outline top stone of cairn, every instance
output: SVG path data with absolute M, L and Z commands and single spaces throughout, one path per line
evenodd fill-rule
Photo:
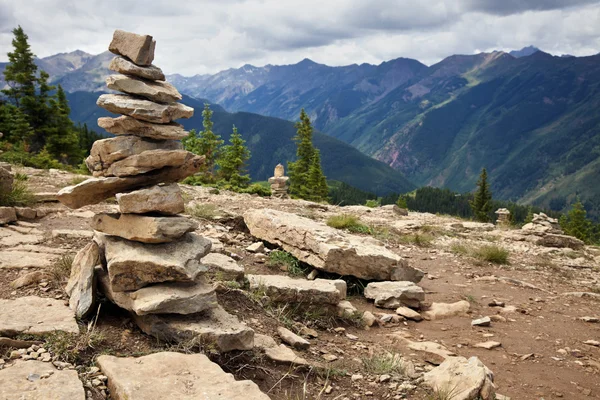
M 138 65 L 145 66 L 151 65 L 154 58 L 154 54 L 156 42 L 150 35 L 141 35 L 120 30 L 115 30 L 112 41 L 109 46 L 109 52 L 126 57 L 134 63 Z

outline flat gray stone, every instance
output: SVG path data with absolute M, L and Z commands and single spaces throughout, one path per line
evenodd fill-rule
M 114 33 L 112 40 L 109 46 L 109 51 L 114 54 L 126 57 L 138 66 L 147 66 L 151 65 L 154 58 L 154 54 L 156 42 L 150 35 L 141 35 L 117 29 Z
M 202 264 L 207 267 L 209 273 L 216 277 L 217 279 L 226 281 L 231 280 L 239 281 L 243 280 L 245 271 L 243 267 L 237 264 L 237 262 L 232 258 L 223 254 L 217 253 L 208 253 L 201 261 Z
M 96 273 L 103 292 L 111 301 L 121 307 L 138 315 L 153 314 L 194 314 L 217 307 L 218 305 L 214 288 L 200 280 L 193 283 L 163 283 L 145 287 L 136 291 L 120 292 L 114 292 L 111 287 L 108 275 L 102 268 L 98 268 Z
M 284 344 L 280 344 L 279 346 L 267 348 L 264 351 L 267 358 L 276 363 L 288 365 L 306 366 L 310 364 L 303 358 L 299 356 L 291 349 L 285 346 Z
M 78 334 L 79 329 L 75 319 L 73 311 L 60 300 L 45 298 L 34 296 L 22 297 L 12 300 L 0 299 L 0 336 L 7 336 L 11 337 L 20 334 L 26 334 L 41 335 L 53 332 L 55 330 Z
M 278 302 L 301 303 L 328 304 L 336 305 L 346 297 L 346 282 L 342 280 L 338 280 L 316 279 L 312 281 L 304 279 L 294 279 L 286 276 L 276 275 L 247 275 L 251 290 L 262 290 L 273 301 Z
M 186 315 L 166 314 L 152 314 L 140 316 L 132 314 L 135 322 L 142 331 L 161 340 L 176 342 L 185 342 L 193 339 L 203 343 L 214 345 L 219 351 L 224 352 L 235 350 L 251 350 L 254 346 L 254 331 L 243 323 L 240 322 L 236 316 L 229 314 L 219 306 L 203 313 Z
M 97 362 L 102 371 L 108 378 L 108 384 L 113 400 L 161 400 L 166 399 L 189 400 L 269 400 L 269 397 L 261 392 L 256 384 L 248 380 L 237 381 L 231 374 L 226 373 L 216 364 L 212 362 L 204 354 L 186 354 L 171 352 L 160 352 L 137 358 L 121 358 L 105 355 L 98 356 Z
M 125 239 L 145 243 L 163 243 L 172 242 L 180 238 L 185 234 L 193 231 L 198 228 L 198 223 L 188 218 L 179 216 L 152 216 L 133 214 L 109 214 L 101 213 L 95 215 L 91 222 L 91 227 L 95 230 L 109 235 L 118 236 Z
M 174 140 L 153 140 L 135 136 L 116 136 L 118 137 L 104 139 L 95 141 L 89 155 L 85 161 L 88 168 L 95 176 L 104 176 L 109 168 L 115 163 L 141 153 L 154 150 L 181 150 L 183 145 L 179 142 Z
M 186 161 L 190 153 L 184 150 L 151 150 L 136 154 L 115 162 L 104 172 L 104 176 L 116 176 L 120 177 L 144 174 L 148 172 L 166 167 L 179 167 Z
M 472 357 L 468 359 L 461 357 L 449 357 L 441 365 L 423 375 L 424 380 L 423 383 L 431 388 L 435 391 L 441 392 L 451 390 L 453 400 L 472 400 L 476 399 L 489 400 L 495 399 L 495 387 L 493 383 L 493 373 L 476 357 Z
M 422 288 L 409 281 L 387 281 L 383 282 L 372 282 L 367 285 L 364 291 L 364 296 L 368 299 L 374 300 L 377 307 L 388 308 L 394 309 L 404 305 L 415 308 L 419 307 L 421 302 L 425 300 L 425 294 Z
M 77 253 L 72 264 L 70 277 L 65 289 L 66 292 L 69 297 L 69 306 L 75 313 L 78 318 L 83 318 L 91 312 L 96 300 L 96 290 L 94 268 L 100 261 L 99 247 L 96 243 L 92 241 Z
M 342 275 L 349 275 L 364 279 L 372 280 L 419 281 L 424 275 L 423 271 L 410 267 L 408 262 L 386 248 L 383 243 L 373 238 L 355 235 L 330 227 L 323 223 L 291 213 L 269 209 L 251 209 L 244 214 L 244 219 L 252 235 L 262 240 L 279 245 L 300 260 L 318 269 Z
M 143 189 L 127 193 L 118 193 L 116 197 L 121 213 L 128 213 L 141 214 L 153 212 L 157 212 L 163 214 L 172 215 L 182 213 L 185 209 L 184 202 L 181 190 L 178 185 L 176 183 L 167 185 L 158 185 Z
M 60 202 L 71 208 L 79 208 L 87 205 L 96 204 L 119 193 L 125 192 L 162 183 L 174 183 L 198 172 L 204 163 L 204 156 L 197 156 L 189 153 L 188 158 L 182 166 L 178 167 L 167 167 L 141 175 L 125 177 L 91 178 L 77 185 L 64 188 L 56 195 Z
M 156 123 L 168 123 L 181 118 L 192 118 L 194 111 L 192 108 L 180 103 L 161 104 L 127 95 L 105 94 L 100 96 L 97 101 L 97 105 L 112 113 L 126 115 L 145 121 Z
M 144 121 L 127 116 L 122 116 L 117 118 L 105 117 L 98 118 L 98 125 L 110 133 L 117 135 L 133 135 L 158 140 L 180 140 L 188 136 L 189 132 L 185 131 L 182 125 L 174 122 L 166 124 L 156 124 Z
M 284 327 L 278 327 L 277 331 L 282 341 L 286 343 L 296 349 L 301 350 L 308 350 L 310 346 L 310 342 L 303 338 L 297 335 L 288 329 Z
M 127 59 L 120 56 L 116 56 L 111 61 L 108 68 L 111 70 L 122 74 L 134 76 L 145 79 L 156 81 L 165 81 L 165 76 L 161 69 L 154 65 L 144 66 L 146 67 L 139 66 Z
M 79 379 L 77 371 L 73 370 L 58 370 L 50 363 L 32 360 L 26 361 L 17 360 L 14 365 L 0 370 L 0 398 L 4 400 L 85 400 L 86 398 L 82 382 Z M 41 377 L 36 379 L 27 379 L 31 377 Z M 50 375 L 42 379 L 41 376 Z
M 133 77 L 122 75 L 111 75 L 106 78 L 106 82 L 109 89 L 118 91 L 137 96 L 143 97 L 155 102 L 168 103 L 174 102 L 182 99 L 181 95 L 174 86 L 167 82 L 161 81 L 151 81 L 139 79 Z
M 118 292 L 136 290 L 153 283 L 168 282 L 194 282 L 199 274 L 207 270 L 201 263 L 201 259 L 210 251 L 211 242 L 194 233 L 186 233 L 182 238 L 175 242 L 159 244 L 150 244 L 140 243 L 100 233 L 96 233 L 95 239 L 104 251 L 112 290 Z
M 13 222 L 17 221 L 17 216 L 16 211 L 14 207 L 0 207 L 0 225 L 2 225 Z
M 417 312 L 407 307 L 401 306 L 396 309 L 396 313 L 399 315 L 411 320 L 417 321 L 421 321 L 422 320 L 422 316 Z

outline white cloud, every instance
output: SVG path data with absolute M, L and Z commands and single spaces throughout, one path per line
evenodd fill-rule
M 295 63 L 307 57 L 321 63 L 339 65 L 368 62 L 377 63 L 397 57 L 409 57 L 430 64 L 454 53 L 468 54 L 496 49 L 510 50 L 532 44 L 555 54 L 589 55 L 600 51 L 600 2 L 584 0 L 539 0 L 533 1 L 463 0 L 457 1 L 381 0 L 369 2 L 362 0 L 235 0 L 174 2 L 166 0 L 135 1 L 131 0 L 19 0 L 17 8 L 13 0 L 0 0 L 0 61 L 6 61 L 5 53 L 11 49 L 11 29 L 19 23 L 28 34 L 33 51 L 40 57 L 78 49 L 96 54 L 107 49 L 113 31 L 118 28 L 153 35 L 157 41 L 156 63 L 168 73 L 178 72 L 183 74 L 210 73 L 248 63 L 256 65 Z

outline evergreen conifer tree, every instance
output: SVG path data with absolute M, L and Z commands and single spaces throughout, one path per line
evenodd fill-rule
M 198 133 L 194 130 L 190 131 L 189 136 L 182 141 L 185 149 L 196 154 L 205 156 L 205 162 L 200 172 L 203 182 L 207 183 L 215 181 L 215 167 L 217 158 L 218 158 L 221 146 L 224 142 L 219 136 L 213 132 L 212 111 L 209 104 L 205 103 L 203 113 L 203 131 Z
M 591 221 L 588 220 L 586 211 L 583 205 L 578 198 L 577 201 L 572 205 L 572 209 L 570 210 L 565 218 L 561 218 L 560 222 L 562 227 L 566 234 L 573 236 L 585 242 L 589 242 L 592 229 Z
M 37 67 L 34 62 L 35 57 L 30 48 L 28 41 L 28 37 L 20 26 L 19 26 L 12 31 L 14 35 L 12 42 L 14 50 L 8 53 L 9 62 L 4 71 L 5 80 L 9 88 L 1 90 L 12 101 L 14 105 L 24 110 L 25 113 L 35 105 L 35 88 Z
M 312 139 L 313 130 L 310 119 L 303 108 L 300 115 L 300 121 L 295 124 L 297 132 L 293 139 L 297 146 L 296 161 L 288 163 L 288 168 L 290 179 L 290 194 L 302 198 L 310 198 L 310 189 L 308 186 L 308 179 L 309 171 L 312 161 L 314 150 Z
M 477 184 L 478 189 L 474 196 L 473 200 L 470 203 L 474 215 L 476 219 L 481 222 L 489 222 L 489 214 L 491 211 L 492 204 L 491 206 L 492 195 L 487 180 L 487 172 L 485 168 L 483 168 L 478 181 Z
M 238 132 L 237 128 L 233 125 L 233 132 L 229 140 L 229 145 L 224 146 L 216 162 L 219 167 L 219 174 L 221 178 L 227 182 L 234 188 L 243 188 L 247 187 L 250 181 L 250 176 L 246 173 L 246 164 L 250 157 L 250 150 L 245 146 L 245 141 Z
M 318 149 L 314 149 L 310 167 L 309 168 L 306 186 L 308 193 L 308 199 L 319 202 L 322 201 L 327 201 L 329 190 L 326 179 L 321 167 L 320 151 Z
M 405 209 L 408 209 L 406 197 L 402 195 L 401 194 L 398 198 L 397 203 L 396 203 L 398 207 Z
M 528 208 L 528 211 L 524 221 L 526 223 L 524 224 L 531 223 L 533 219 L 533 209 L 530 205 Z

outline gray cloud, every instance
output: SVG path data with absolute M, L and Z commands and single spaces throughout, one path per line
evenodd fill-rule
M 174 2 L 170 0 L 148 0 L 144 2 L 129 0 L 20 0 L 16 8 L 14 0 L 0 0 L 0 61 L 6 60 L 6 52 L 10 50 L 12 36 L 9 31 L 19 23 L 28 34 L 33 51 L 41 57 L 78 49 L 96 54 L 106 50 L 113 31 L 118 28 L 153 35 L 158 42 L 156 63 L 169 73 L 178 72 L 187 75 L 212 72 L 249 63 L 254 65 L 295 63 L 306 57 L 325 64 L 377 63 L 397 57 L 411 57 L 430 64 L 454 53 L 470 54 L 478 51 L 509 50 L 532 44 L 556 54 L 568 53 L 578 55 L 595 54 L 600 48 L 600 2 L 581 0 L 427 0 L 380 0 L 373 2 L 357 0 L 235 0 Z

